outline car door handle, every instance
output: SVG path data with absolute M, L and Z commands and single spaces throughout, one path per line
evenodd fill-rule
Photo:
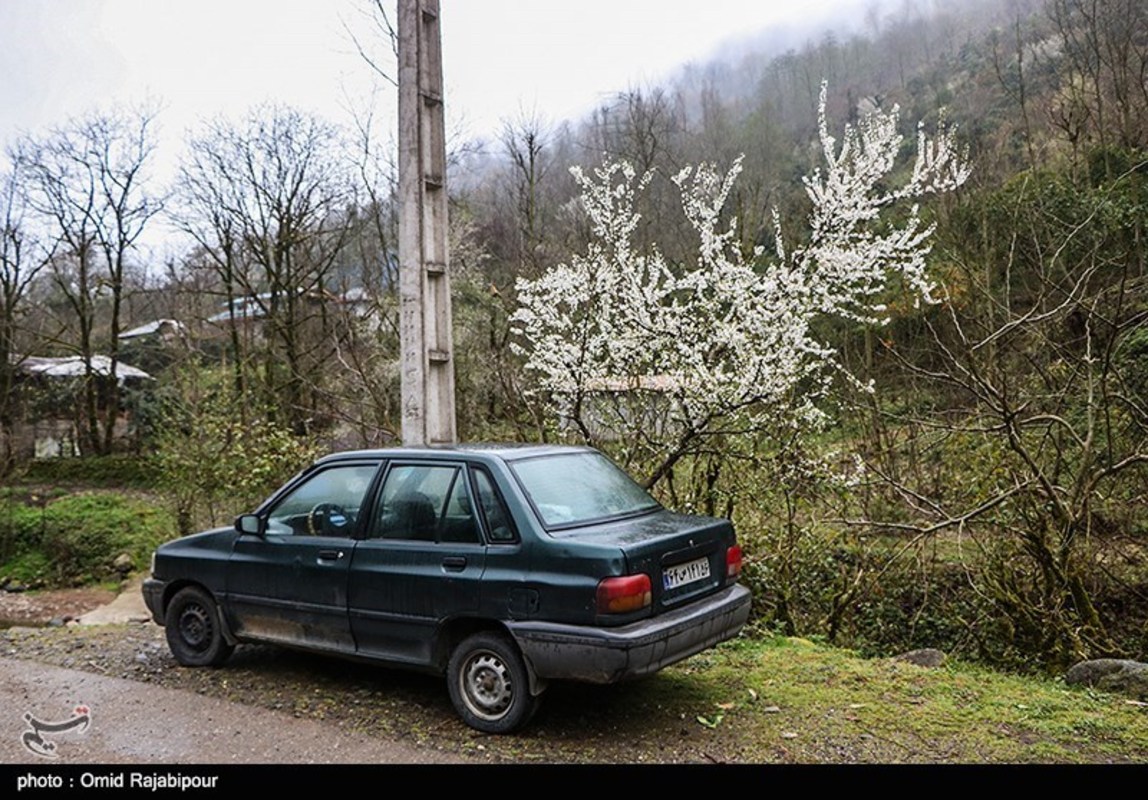
M 344 555 L 343 551 L 328 549 L 326 550 L 320 550 L 318 553 L 318 559 L 321 561 L 336 561 L 342 559 Z
M 467 561 L 465 557 L 445 557 L 442 561 L 443 567 L 448 571 L 458 572 L 464 570 L 467 565 Z

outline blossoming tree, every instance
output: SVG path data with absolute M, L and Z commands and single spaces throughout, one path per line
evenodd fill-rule
M 681 459 L 732 433 L 771 432 L 780 438 L 818 429 L 826 420 L 820 407 L 834 372 L 849 376 L 832 348 L 814 333 L 818 319 L 835 318 L 881 323 L 884 310 L 878 299 L 895 278 L 918 300 L 933 301 L 926 263 L 932 226 L 924 225 L 913 201 L 927 194 L 951 191 L 965 182 L 969 170 L 950 129 L 942 127 L 933 137 L 918 129 L 917 156 L 911 174 L 898 186 L 889 185 L 902 137 L 898 132 L 898 110 L 876 112 L 844 130 L 840 143 L 829 133 L 823 84 L 819 110 L 819 137 L 825 164 L 804 179 L 812 207 L 807 241 L 790 249 L 783 240 L 780 217 L 774 211 L 775 252 L 739 248 L 738 222 L 722 214 L 741 169 L 740 158 L 724 173 L 709 163 L 685 168 L 674 177 L 685 216 L 697 237 L 697 249 L 688 263 L 671 263 L 656 247 L 638 248 L 634 236 L 640 220 L 635 201 L 651 179 L 624 162 L 610 161 L 589 173 L 574 169 L 591 234 L 586 250 L 535 280 L 518 281 L 519 307 L 512 319 L 528 369 L 566 428 L 592 443 L 604 437 L 621 440 L 625 459 L 647 465 L 647 486 L 665 477 Z M 909 206 L 896 219 L 885 212 L 898 203 Z

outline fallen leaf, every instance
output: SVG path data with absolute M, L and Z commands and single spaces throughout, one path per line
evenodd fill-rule
M 764 713 L 778 713 L 782 710 L 777 706 L 769 706 L 762 709 Z
M 732 710 L 736 705 L 733 703 L 721 703 L 716 705 L 716 707 L 724 711 Z
M 798 737 L 798 734 L 794 732 L 782 732 L 781 737 L 787 739 L 794 739 Z

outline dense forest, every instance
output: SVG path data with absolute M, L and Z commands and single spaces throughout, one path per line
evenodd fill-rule
M 1059 667 L 1084 657 L 1145 654 L 1148 642 L 1148 284 L 1148 7 L 1138 0 L 971 0 L 957 4 L 906 1 L 890 16 L 873 7 L 855 32 L 828 32 L 784 53 L 747 51 L 683 69 L 666 83 L 622 89 L 581 121 L 512 116 L 493 140 L 456 142 L 450 155 L 451 266 L 459 427 L 462 440 L 587 441 L 606 450 L 670 507 L 733 517 L 745 547 L 757 625 L 876 652 L 929 645 L 1009 668 Z M 173 186 L 150 182 L 156 109 L 106 109 L 21 138 L 0 161 L 0 472 L 14 482 L 30 469 L 38 421 L 66 422 L 67 454 L 90 460 L 126 452 L 146 462 L 185 530 L 231 518 L 320 451 L 395 443 L 399 424 L 395 161 L 366 118 L 349 132 L 299 109 L 260 106 L 243 119 L 206 121 L 187 141 Z M 171 264 L 140 263 L 140 235 L 160 223 L 177 227 L 195 244 Z M 47 359 L 77 359 L 71 380 L 46 381 L 28 366 Z M 122 364 L 148 372 L 148 380 L 112 380 Z

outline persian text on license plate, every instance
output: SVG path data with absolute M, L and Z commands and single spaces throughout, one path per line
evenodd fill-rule
M 688 562 L 664 568 L 663 575 L 664 589 L 669 590 L 710 577 L 710 565 L 707 556 Z

